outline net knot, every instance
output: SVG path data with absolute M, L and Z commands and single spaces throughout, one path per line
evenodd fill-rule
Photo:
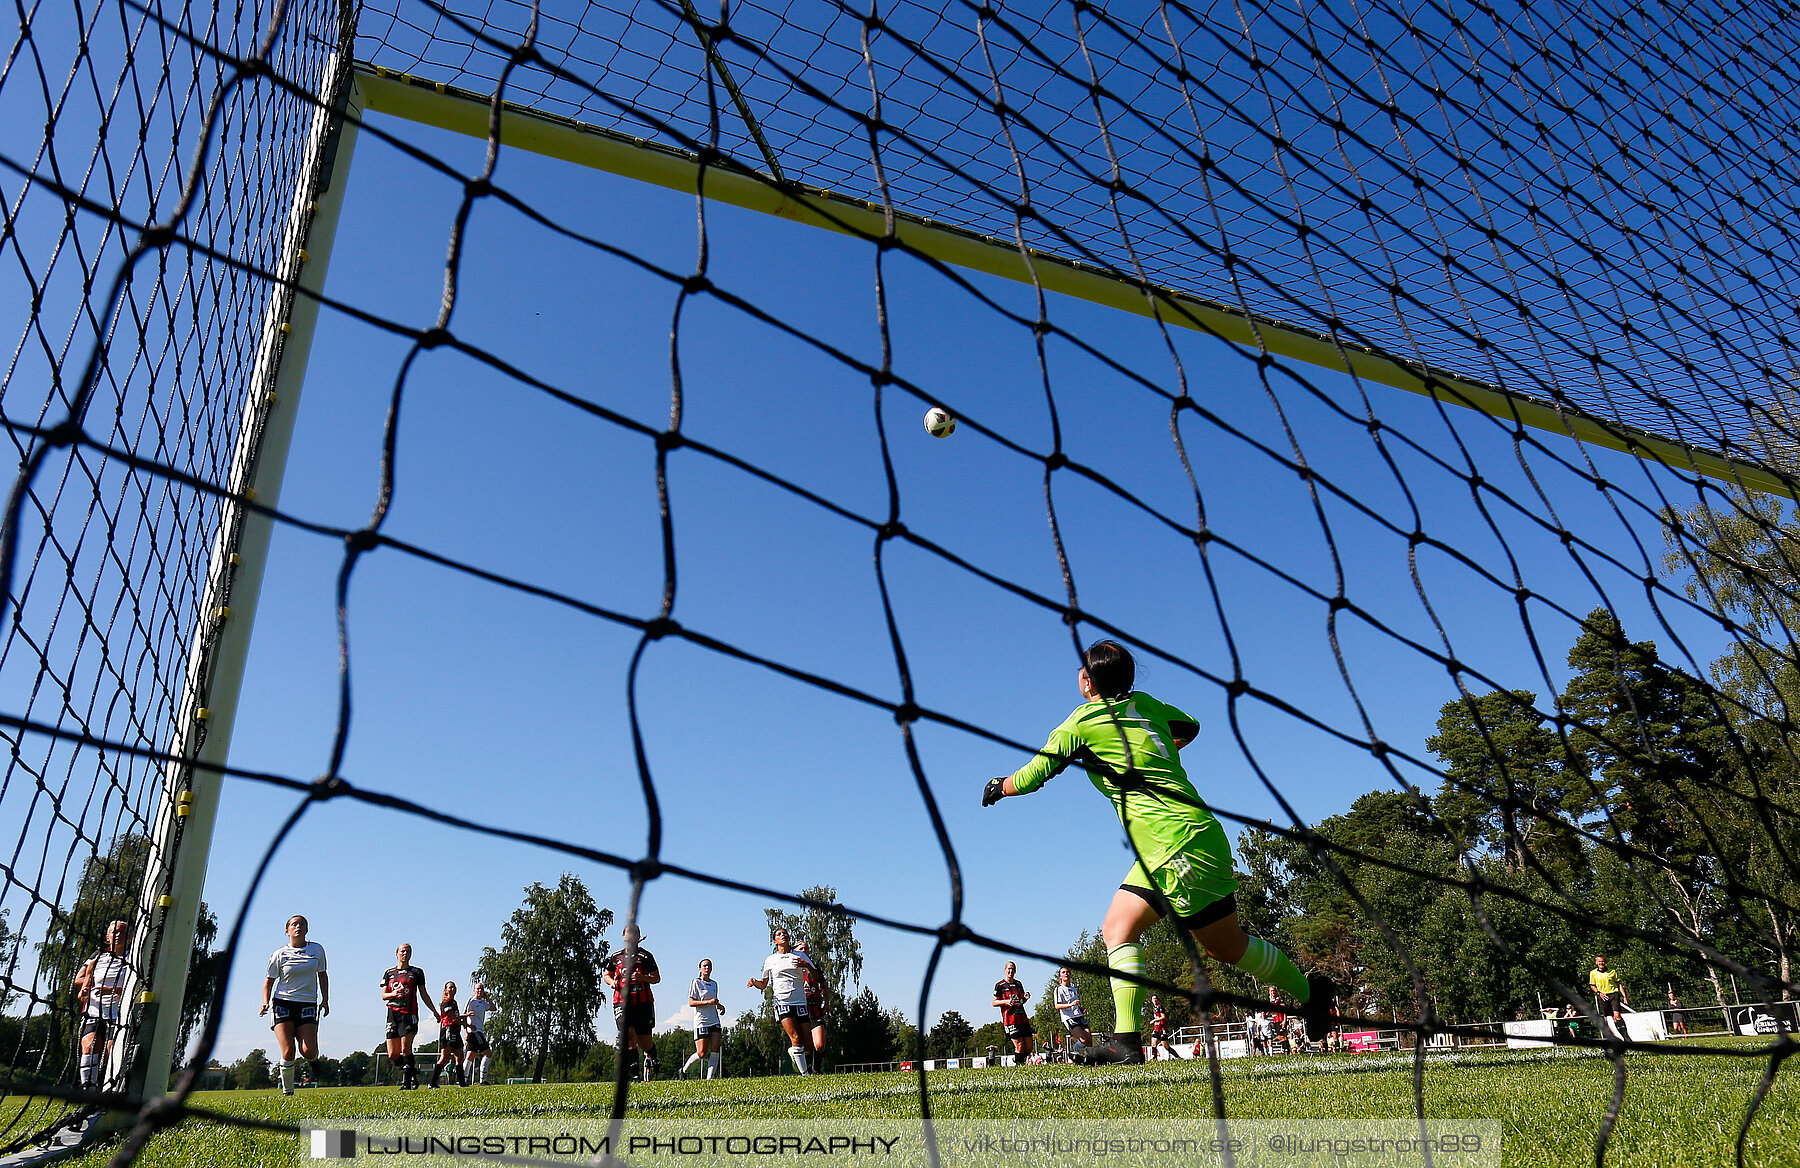
M 892 384 L 894 380 L 893 374 L 888 369 L 877 369 L 870 372 L 870 381 L 872 385 L 878 388 Z
M 938 929 L 937 934 L 941 943 L 947 946 L 969 939 L 973 936 L 972 931 L 962 921 L 952 921 L 945 924 Z
M 272 71 L 269 62 L 264 58 L 252 56 L 239 62 L 237 68 L 238 75 L 242 78 L 256 78 L 270 75 Z
M 161 1096 L 147 1102 L 139 1113 L 139 1123 L 149 1126 L 153 1130 L 172 1126 L 186 1117 L 187 1110 L 183 1102 L 173 1096 Z
M 647 858 L 632 864 L 631 873 L 633 881 L 649 882 L 659 877 L 663 871 L 663 867 L 659 861 L 653 858 Z
M 1060 450 L 1054 452 L 1045 458 L 1045 465 L 1048 470 L 1056 470 L 1068 465 L 1069 460 L 1066 454 Z
M 644 628 L 645 635 L 652 640 L 659 640 L 666 636 L 680 632 L 682 627 L 675 621 L 667 617 L 658 617 L 648 622 Z
M 379 534 L 372 528 L 363 528 L 348 534 L 343 538 L 348 552 L 359 555 L 374 550 L 379 544 Z
M 703 274 L 695 273 L 685 278 L 682 282 L 683 291 L 689 294 L 700 294 L 710 292 L 714 287 L 710 279 Z
M 884 541 L 905 536 L 908 532 L 906 526 L 898 520 L 891 520 L 881 525 L 878 532 L 880 539 Z
M 908 701 L 897 707 L 894 711 L 894 718 L 897 723 L 904 725 L 918 720 L 921 715 L 921 709 L 915 703 Z
M 68 418 L 45 433 L 44 438 L 51 446 L 64 447 L 76 444 L 83 438 L 83 432 L 78 422 L 72 418 Z
M 1228 695 L 1233 698 L 1241 697 L 1249 692 L 1250 687 L 1247 681 L 1241 678 L 1234 678 L 1224 686 Z
M 426 349 L 434 349 L 451 341 L 451 335 L 448 329 L 441 327 L 434 327 L 420 334 L 417 341 L 420 347 Z
M 176 237 L 176 229 L 173 225 L 165 224 L 157 224 L 145 228 L 140 238 L 140 245 L 145 248 L 161 248 L 172 242 Z
M 309 798 L 315 801 L 325 801 L 348 792 L 352 787 L 338 775 L 332 774 L 319 777 L 311 784 Z
M 471 199 L 484 197 L 492 193 L 493 189 L 491 182 L 485 176 L 468 179 L 465 183 L 465 195 Z
M 666 453 L 673 450 L 678 449 L 686 444 L 686 440 L 680 432 L 675 430 L 670 430 L 657 434 L 656 447 L 659 453 Z

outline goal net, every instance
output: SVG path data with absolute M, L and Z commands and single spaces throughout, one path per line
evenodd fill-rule
M 1431 1049 L 1512 1033 L 1608 1058 L 1621 1088 L 1592 1115 L 1595 1155 L 1607 1158 L 1633 1052 L 1695 1048 L 1605 1023 L 1587 988 L 1592 954 L 1613 952 L 1640 995 L 1716 999 L 1724 1027 L 1792 1027 L 1800 879 L 1795 718 L 1795 434 L 1792 20 L 1769 8 L 1518 2 L 1460 12 L 1405 4 L 913 4 L 312 0 L 216 12 L 111 1 L 29 9 L 0 78 L 6 319 L 18 334 L 0 396 L 19 461 L 5 522 L 0 714 L 12 750 L 0 792 L 0 1048 L 13 1094 L 5 1151 L 28 1152 L 112 1105 L 133 1153 L 195 1084 L 236 981 L 191 979 L 208 845 L 220 789 L 276 790 L 288 803 L 216 918 L 227 965 L 258 883 L 323 807 L 522 844 L 615 873 L 635 921 L 643 897 L 745 893 L 792 904 L 808 880 L 714 853 L 687 806 L 720 798 L 725 774 L 809 809 L 843 797 L 819 764 L 745 764 L 755 748 L 874 757 L 854 811 L 888 827 L 914 883 L 870 876 L 856 844 L 818 849 L 845 914 L 919 945 L 918 1021 L 963 953 L 1062 959 L 1072 925 L 1015 917 L 999 894 L 1010 831 L 1095 837 L 1012 805 L 979 813 L 980 783 L 1038 750 L 1088 641 L 1109 635 L 1138 654 L 1145 687 L 1201 715 L 1189 774 L 1238 841 L 1241 920 L 1344 986 L 1343 1025 L 1407 1049 L 1422 1121 Z M 471 815 L 435 781 L 355 770 L 346 757 L 397 757 L 436 714 L 353 635 L 406 622 L 406 595 L 437 587 L 467 598 L 463 640 L 506 642 L 486 662 L 592 651 L 591 720 L 553 692 L 501 700 L 562 710 L 505 733 L 494 757 L 524 769 L 620 742 L 592 793 L 624 827 L 587 825 L 577 792 L 523 827 Z M 226 765 L 255 600 L 275 529 L 330 567 L 310 597 L 337 614 L 338 683 L 312 753 L 279 768 Z M 281 495 L 287 442 L 307 407 L 359 422 L 357 498 Z M 1193 952 L 1144 978 L 1194 1024 L 1241 1023 L 1266 988 Z M 129 924 L 112 1028 L 93 1069 L 91 969 L 114 919 Z M 1746 1147 L 1789 1045 L 1718 1048 L 1759 1062 L 1731 1112 Z M 357 246 L 325 269 L 349 177 L 379 187 Z M 1062 873 L 1103 891 L 1131 858 L 1112 846 Z M 680 704 L 692 692 L 743 705 L 693 724 Z M 1238 1087 L 1213 1058 L 1210 1107 L 1229 1118 Z M 934 404 L 960 423 L 938 442 L 917 421 Z M 429 253 L 430 296 L 393 273 Z

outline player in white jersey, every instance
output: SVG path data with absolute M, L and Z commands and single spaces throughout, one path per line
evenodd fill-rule
M 81 1013 L 79 1081 L 84 1088 L 100 1087 L 100 1068 L 108 1056 L 120 1021 L 125 981 L 129 970 L 128 960 L 131 926 L 126 921 L 111 921 L 105 931 L 105 946 L 86 962 L 77 973 L 73 983 Z
M 1053 994 L 1053 1003 L 1070 1035 L 1085 1046 L 1092 1044 L 1092 1038 L 1070 969 L 1064 966 L 1059 970 L 1058 981 Z
M 763 963 L 763 977 L 747 979 L 747 986 L 759 990 L 772 988 L 776 1014 L 790 1042 L 789 1053 L 800 1075 L 810 1074 L 811 1032 L 805 993 L 805 976 L 812 963 L 791 949 L 789 934 L 786 929 L 777 929 L 772 936 L 775 950 Z
M 497 1009 L 492 1000 L 487 998 L 484 983 L 476 982 L 473 986 L 471 999 L 465 1004 L 464 1015 L 468 1027 L 465 1069 L 466 1084 L 487 1084 L 486 1075 L 490 1060 L 490 1044 L 485 1032 L 485 1023 L 488 1015 Z
M 284 1095 L 293 1094 L 296 1068 L 295 1048 L 297 1040 L 301 1056 L 310 1061 L 319 1059 L 317 1033 L 319 1019 L 329 1013 L 329 982 L 325 951 L 318 943 L 307 941 L 309 924 L 305 916 L 297 914 L 288 919 L 285 928 L 289 944 L 276 949 L 269 960 L 259 1015 L 270 1015 L 281 1058 L 279 1066 L 281 1089 Z
M 707 1064 L 704 1078 L 713 1079 L 720 1077 L 722 1032 L 721 1009 L 716 982 L 712 980 L 713 964 L 709 959 L 702 959 L 698 966 L 698 976 L 691 982 L 688 1003 L 695 1014 L 695 1052 L 682 1066 L 680 1074 L 683 1079 L 694 1065 L 704 1059 Z

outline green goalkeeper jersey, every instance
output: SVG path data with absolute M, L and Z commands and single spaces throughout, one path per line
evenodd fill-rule
M 1155 870 L 1177 855 L 1188 851 L 1200 837 L 1222 830 L 1187 777 L 1179 758 L 1173 724 L 1181 727 L 1180 737 L 1191 740 L 1198 730 L 1197 719 L 1138 690 L 1119 700 L 1094 700 L 1075 709 L 1052 734 L 1036 758 L 1010 776 L 1017 793 L 1031 793 L 1071 764 L 1085 769 L 1094 785 L 1112 802 L 1145 865 Z

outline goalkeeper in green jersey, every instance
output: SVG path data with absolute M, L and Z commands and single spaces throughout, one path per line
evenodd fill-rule
M 1330 1031 L 1337 992 L 1328 978 L 1303 976 L 1283 952 L 1266 941 L 1246 935 L 1238 924 L 1231 850 L 1223 828 L 1201 800 L 1182 767 L 1178 751 L 1198 736 L 1198 720 L 1134 688 L 1135 662 L 1126 647 L 1104 639 L 1087 648 L 1077 682 L 1086 701 L 1055 730 L 1042 750 L 1014 775 L 990 780 L 983 795 L 984 807 L 1009 796 L 1030 794 L 1072 763 L 1087 772 L 1094 785 L 1114 804 L 1138 857 L 1115 895 L 1102 924 L 1110 968 L 1121 974 L 1141 974 L 1140 936 L 1167 908 L 1210 955 L 1280 989 L 1298 1002 L 1310 1040 L 1319 1041 Z M 1146 990 L 1135 982 L 1115 977 L 1112 982 L 1119 1034 L 1077 1056 L 1079 1061 L 1096 1063 L 1143 1062 L 1139 1025 Z

